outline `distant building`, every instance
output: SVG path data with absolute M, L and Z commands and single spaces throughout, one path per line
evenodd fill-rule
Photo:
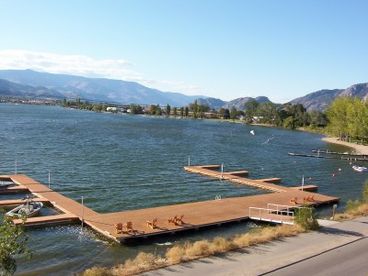
M 265 117 L 261 116 L 253 116 L 252 121 L 254 123 L 260 123 L 260 121 Z
M 108 107 L 107 106 L 106 111 L 111 112 L 117 112 L 117 107 Z

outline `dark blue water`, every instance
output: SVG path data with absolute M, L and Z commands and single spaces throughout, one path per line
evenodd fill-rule
M 346 200 L 360 195 L 365 176 L 354 172 L 347 161 L 288 157 L 287 152 L 309 152 L 314 148 L 327 148 L 338 151 L 348 149 L 321 141 L 321 136 L 309 133 L 204 120 L 186 120 L 97 113 L 55 107 L 0 104 L 0 170 L 2 174 L 13 173 L 17 161 L 17 170 L 30 176 L 41 182 L 47 183 L 48 171 L 52 174 L 52 188 L 78 201 L 84 195 L 86 205 L 99 212 L 109 212 L 212 199 L 219 195 L 226 197 L 250 195 L 264 192 L 255 189 L 185 173 L 183 169 L 190 155 L 193 164 L 214 164 L 225 163 L 225 170 L 246 169 L 251 172 L 250 177 L 282 177 L 283 185 L 296 186 L 300 184 L 302 175 L 313 178 L 308 181 L 319 186 L 319 192 L 341 197 L 343 205 Z M 95 264 L 106 265 L 120 263 L 140 250 L 159 251 L 166 247 L 155 244 L 132 247 L 112 245 L 98 238 L 88 230 L 81 236 L 79 226 L 68 226 L 27 231 L 30 237 L 30 247 L 35 252 L 31 261 L 21 259 L 18 272 L 27 274 L 31 271 L 36 275 L 46 274 L 63 275 L 78 271 Z M 249 224 L 241 224 L 171 239 L 169 241 L 181 241 L 219 235 L 230 235 L 249 228 Z M 249 135 L 250 129 L 255 129 L 256 136 Z M 268 143 L 264 143 L 269 137 L 275 137 Z

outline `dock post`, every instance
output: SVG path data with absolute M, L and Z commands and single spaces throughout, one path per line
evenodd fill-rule
M 14 169 L 14 173 L 17 174 L 17 159 L 15 159 L 15 164 L 13 165 L 15 165 Z
M 223 162 L 221 165 L 221 178 L 223 178 L 224 166 Z
M 82 207 L 82 218 L 81 225 L 81 229 L 83 232 L 84 222 L 84 198 L 82 195 L 81 199 Z
M 305 180 L 304 175 L 302 175 L 302 191 L 304 191 L 304 186 Z
M 48 187 L 51 188 L 51 174 L 49 169 L 48 174 Z
M 189 155 L 188 158 L 188 166 L 191 166 L 191 159 Z

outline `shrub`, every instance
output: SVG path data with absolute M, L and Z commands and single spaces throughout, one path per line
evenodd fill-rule
M 165 255 L 166 258 L 170 264 L 175 264 L 179 263 L 184 260 L 185 260 L 185 249 L 182 247 L 184 246 L 176 245 L 169 249 L 168 249 Z
M 319 227 L 318 222 L 315 216 L 315 212 L 314 208 L 306 207 L 301 207 L 303 208 L 298 208 L 295 212 L 295 222 L 299 225 L 306 230 L 317 230 Z
M 363 187 L 362 196 L 362 200 L 364 203 L 368 203 L 368 180 L 367 180 L 364 185 Z
M 346 210 L 349 212 L 353 211 L 358 208 L 361 204 L 361 201 L 359 200 L 348 200 L 346 206 Z
M 187 246 L 185 252 L 188 257 L 192 258 L 205 256 L 209 256 L 211 254 L 210 247 L 210 242 L 209 244 L 208 240 L 200 240 L 202 241 L 197 241 L 192 244 L 191 246 Z

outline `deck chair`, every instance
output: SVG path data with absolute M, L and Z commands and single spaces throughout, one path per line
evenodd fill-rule
M 147 227 L 151 228 L 152 229 L 156 229 L 157 227 L 157 225 L 158 219 L 156 218 L 151 221 L 146 221 Z
M 184 219 L 184 215 L 182 215 L 179 217 L 176 216 L 176 224 L 180 224 L 180 225 L 184 224 L 183 217 Z
M 122 234 L 123 232 L 123 223 L 118 223 L 115 225 L 116 233 L 117 234 Z
M 308 196 L 307 199 L 308 201 L 312 202 L 316 201 L 314 199 L 314 196 Z
M 297 204 L 297 197 L 293 197 L 295 198 L 290 199 L 290 203 L 293 204 Z
M 129 221 L 125 224 L 125 228 L 128 233 L 134 232 L 133 225 L 134 224 L 130 221 Z
M 172 218 L 170 218 L 169 217 L 168 222 L 173 224 L 176 225 L 177 225 L 177 221 L 178 217 L 176 215 Z

